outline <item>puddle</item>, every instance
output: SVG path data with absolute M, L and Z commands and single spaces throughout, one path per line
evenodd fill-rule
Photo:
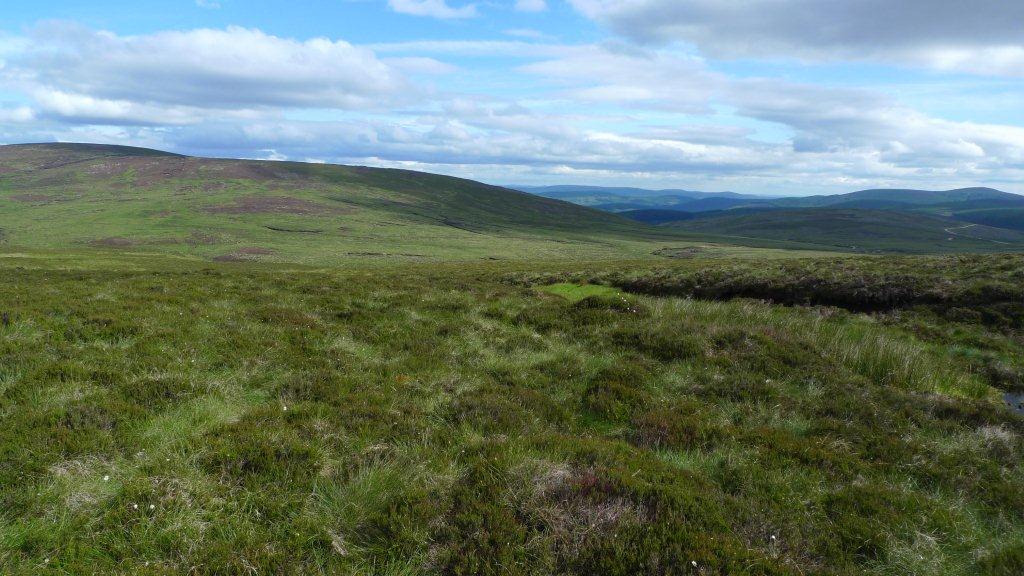
M 1018 414 L 1024 415 L 1024 393 L 1004 393 L 1003 398 L 1007 405 L 1012 410 Z

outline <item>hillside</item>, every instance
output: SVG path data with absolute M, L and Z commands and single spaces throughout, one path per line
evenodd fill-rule
M 1024 207 L 1001 207 L 999 208 L 962 210 L 953 213 L 952 217 L 958 220 L 983 225 L 1020 231 L 1024 231 Z
M 698 214 L 691 212 L 666 209 L 636 209 L 619 212 L 619 215 L 643 223 L 653 225 L 657 225 L 694 219 L 698 217 Z
M 1003 252 L 1024 250 L 1024 233 L 976 224 L 968 224 L 947 218 L 912 212 L 897 211 L 819 208 L 815 209 L 762 211 L 735 215 L 727 211 L 711 217 L 672 222 L 664 225 L 673 229 L 713 235 L 742 244 L 760 245 L 757 240 L 792 241 L 794 248 L 803 247 L 827 248 L 859 252 L 929 253 L 970 252 Z
M 679 238 L 601 211 L 463 179 L 402 170 L 279 162 L 193 158 L 138 148 L 73 144 L 0 146 L 0 232 L 9 246 L 52 249 L 91 248 L 169 253 L 220 259 L 255 259 L 318 263 L 354 257 L 436 258 L 591 257 L 650 253 L 648 242 Z

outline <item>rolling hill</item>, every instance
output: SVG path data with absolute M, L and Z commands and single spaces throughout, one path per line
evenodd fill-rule
M 733 215 L 728 211 L 710 217 L 670 222 L 664 225 L 678 230 L 711 235 L 727 241 L 757 246 L 766 240 L 792 242 L 793 248 L 804 247 L 861 252 L 915 253 L 986 252 L 1024 251 L 1024 233 L 977 224 L 965 223 L 948 218 L 912 212 L 876 210 L 816 208 L 812 209 L 774 210 Z
M 976 207 L 1011 206 L 1024 207 L 1024 196 L 983 187 L 975 187 L 940 191 L 905 189 L 872 189 L 843 194 L 775 199 L 770 202 L 773 206 L 795 208 L 813 208 L 818 207 L 868 209 L 944 211 L 951 213 Z
M 228 260 L 274 260 L 315 263 L 334 262 L 344 258 L 480 258 L 601 256 L 649 253 L 651 240 L 679 239 L 675 232 L 655 230 L 606 212 L 468 180 L 404 170 L 281 162 L 193 158 L 146 149 L 82 144 L 43 144 L 0 146 L 0 231 L 7 246 L 52 249 L 73 247 L 158 252 Z
M 849 208 L 780 208 L 780 200 L 746 198 L 739 195 L 690 193 L 671 209 L 647 209 L 619 214 L 469 180 L 405 170 L 284 162 L 198 158 L 139 148 L 85 144 L 0 145 L 0 242 L 10 249 L 93 250 L 165 254 L 222 261 L 278 261 L 321 265 L 356 259 L 376 260 L 577 259 L 633 257 L 700 244 L 725 254 L 742 253 L 746 247 L 864 252 L 977 252 L 1021 250 L 1024 240 L 1019 232 L 991 227 L 989 221 L 1007 225 L 1000 213 L 970 212 L 978 222 L 960 222 L 955 218 L 971 206 L 1012 205 L 1021 198 L 985 188 L 935 193 L 906 192 L 909 200 L 891 208 L 912 208 L 918 212 Z M 886 190 L 801 200 L 877 208 L 886 202 Z M 636 189 L 609 189 L 624 198 L 643 197 Z M 561 187 L 551 193 L 571 195 L 593 189 Z
M 636 188 L 608 188 L 588 186 L 558 186 L 540 187 L 518 186 L 515 189 L 550 198 L 555 198 L 614 211 L 637 209 L 669 209 L 695 212 L 755 206 L 797 208 L 818 208 L 823 207 L 865 209 L 930 209 L 951 212 L 973 208 L 1024 207 L 1024 195 L 1010 193 L 986 187 L 976 187 L 937 191 L 913 189 L 871 189 L 831 195 L 770 197 L 763 195 L 726 192 L 706 192 L 670 189 L 664 190 L 648 190 Z
M 511 188 L 548 198 L 559 199 L 612 212 L 640 209 L 674 209 L 688 211 L 712 210 L 765 201 L 766 197 L 754 195 L 729 192 L 705 192 L 676 189 L 650 190 L 640 188 L 564 185 L 560 186 L 511 186 Z M 710 202 L 707 208 L 700 208 L 702 201 Z
M 767 199 L 734 195 L 697 197 L 700 193 L 687 193 L 693 197 L 681 198 L 659 196 L 657 191 L 649 191 L 646 197 L 633 190 L 628 201 L 593 205 L 598 208 L 648 224 L 698 235 L 710 241 L 739 243 L 752 246 L 831 249 L 861 252 L 960 252 L 1015 251 L 1020 249 L 1020 233 L 1024 231 L 1024 197 L 988 188 L 968 188 L 944 191 L 893 189 L 867 190 L 840 195 Z
M 891 241 L 890 250 L 1016 245 L 1024 235 L 914 212 L 816 208 L 738 214 L 739 208 L 654 230 L 614 215 L 464 180 L 396 170 L 193 158 L 145 150 L 88 146 L 0 147 L 0 226 L 9 236 L 0 258 L 0 575 L 83 574 L 318 574 L 564 576 L 655 574 L 775 576 L 886 574 L 1017 575 L 1024 557 L 1024 347 L 1024 254 L 824 258 L 793 251 L 800 258 L 704 258 L 720 248 L 680 245 L 686 236 L 794 248 L 863 249 L 861 243 Z M 381 251 L 416 249 L 431 260 L 378 267 Z M 585 260 L 599 254 L 645 258 Z M 285 262 L 220 263 L 251 258 Z

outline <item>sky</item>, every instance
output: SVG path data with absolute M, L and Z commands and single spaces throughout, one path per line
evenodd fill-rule
M 944 189 L 981 184 L 1024 194 L 1024 2 L 1014 0 L 450 0 L 5 0 L 0 15 L 0 143 L 63 141 L 138 145 L 193 155 L 341 163 L 425 170 L 501 184 L 582 184 L 800 195 L 883 187 Z

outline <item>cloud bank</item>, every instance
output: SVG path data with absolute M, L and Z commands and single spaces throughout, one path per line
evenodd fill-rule
M 647 43 L 684 42 L 694 44 L 709 56 L 725 58 L 795 58 L 813 61 L 874 60 L 975 73 L 1024 77 L 1024 3 L 1014 0 L 983 0 L 972 2 L 955 0 L 749 0 L 731 3 L 716 0 L 569 0 L 578 11 L 633 40 Z
M 0 37 L 0 80 L 18 98 L 0 102 L 0 142 L 70 140 L 130 143 L 201 155 L 264 157 L 273 149 L 275 158 L 413 167 L 503 183 L 577 181 L 797 193 L 846 190 L 859 186 L 947 187 L 983 183 L 1024 191 L 1024 128 L 1010 123 L 952 120 L 922 111 L 883 91 L 722 72 L 707 57 L 673 41 L 692 37 L 672 23 L 683 7 L 653 0 L 614 3 L 574 0 L 581 11 L 645 42 L 610 39 L 594 42 L 452 40 L 362 45 L 326 38 L 296 39 L 272 35 L 257 29 L 234 27 L 120 35 L 69 24 L 47 24 L 25 35 Z M 816 40 L 813 48 L 832 55 L 834 40 Z M 717 3 L 681 2 L 718 14 Z M 660 18 L 639 18 L 658 5 L 664 8 Z M 718 38 L 729 54 L 742 54 L 738 46 Z M 795 41 L 775 31 L 777 45 Z M 756 9 L 767 2 L 753 0 L 747 4 Z

